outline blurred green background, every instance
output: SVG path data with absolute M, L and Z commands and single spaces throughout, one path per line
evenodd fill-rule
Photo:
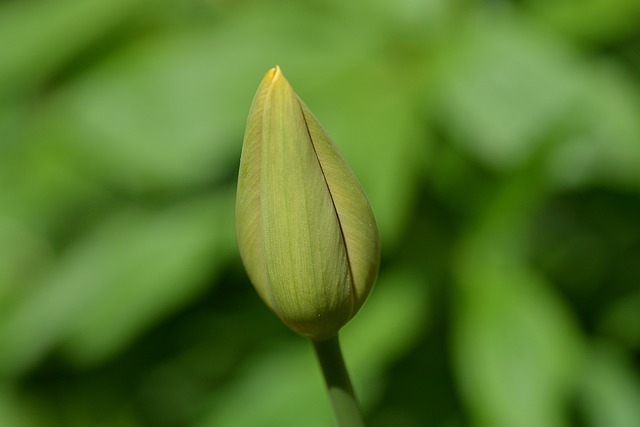
M 286 329 L 260 301 L 242 269 L 235 243 L 233 219 L 235 182 L 246 116 L 255 90 L 267 69 L 277 64 L 336 141 L 364 185 L 379 222 L 384 252 L 379 280 L 363 310 L 342 330 L 344 350 L 371 426 L 488 427 L 640 427 L 640 3 L 636 0 L 430 0 L 314 1 L 202 0 L 13 0 L 0 3 L 0 427 L 96 426 L 205 427 L 330 426 L 332 414 L 309 343 Z

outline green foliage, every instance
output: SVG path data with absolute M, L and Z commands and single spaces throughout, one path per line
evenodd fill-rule
M 23 427 L 325 426 L 331 424 L 331 412 L 310 345 L 283 327 L 258 299 L 242 269 L 235 243 L 233 217 L 235 186 L 245 122 L 254 91 L 265 71 L 277 64 L 329 132 L 366 190 L 378 221 L 382 243 L 382 268 L 369 300 L 342 332 L 344 353 L 371 426 L 500 427 L 634 427 L 640 425 L 640 263 L 640 38 L 638 1 L 493 1 L 237 1 L 13 0 L 0 4 L 0 413 L 0 426 Z

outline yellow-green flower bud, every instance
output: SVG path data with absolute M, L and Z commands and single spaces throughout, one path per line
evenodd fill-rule
M 263 301 L 294 331 L 316 340 L 331 337 L 356 314 L 373 286 L 379 266 L 379 236 L 374 216 L 362 187 L 326 132 L 305 104 L 297 96 L 279 68 L 275 67 L 267 72 L 258 89 L 252 104 L 247 122 L 240 165 L 236 206 L 236 232 L 240 254 L 251 281 Z

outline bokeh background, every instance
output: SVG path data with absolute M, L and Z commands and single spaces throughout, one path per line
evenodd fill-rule
M 284 327 L 258 299 L 242 268 L 235 244 L 233 216 L 235 185 L 245 121 L 254 92 L 267 69 L 277 64 L 336 141 L 362 182 L 379 221 L 384 253 L 378 283 L 361 312 L 342 330 L 344 350 L 371 426 L 488 427 L 640 427 L 640 3 L 636 0 L 393 0 L 350 1 L 166 0 L 11 0 L 0 3 L 0 427 L 264 427 L 332 425 L 330 408 L 310 345 Z

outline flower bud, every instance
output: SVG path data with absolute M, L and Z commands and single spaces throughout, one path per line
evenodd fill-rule
M 236 232 L 240 254 L 251 281 L 261 298 L 291 329 L 314 340 L 329 338 L 351 319 L 362 305 L 374 283 L 379 265 L 379 236 L 374 216 L 363 190 L 350 168 L 316 118 L 295 93 L 278 66 L 267 72 L 258 89 L 249 113 L 241 155 L 236 205 Z

